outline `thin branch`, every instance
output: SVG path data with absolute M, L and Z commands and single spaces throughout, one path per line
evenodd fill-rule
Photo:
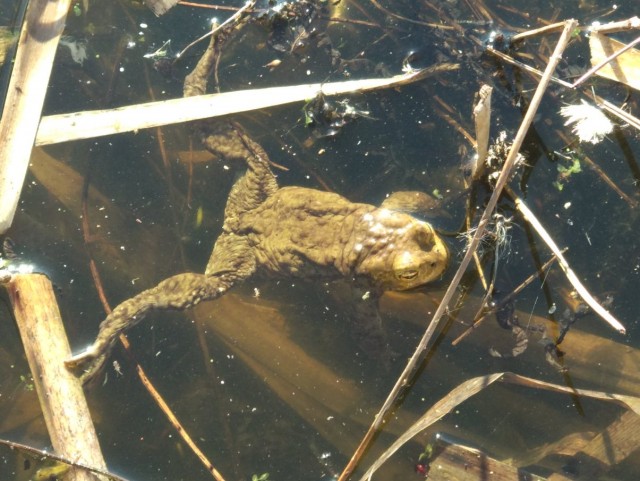
M 106 477 L 114 481 L 127 481 L 125 478 L 105 470 L 94 467 L 78 462 L 76 462 L 66 458 L 47 451 L 38 449 L 28 445 L 4 439 L 0 439 L 0 444 L 24 453 L 27 453 L 33 456 L 41 459 L 52 460 L 65 464 L 71 467 L 83 470 Z
M 486 50 L 490 53 L 498 57 L 506 62 L 510 64 L 518 67 L 524 70 L 534 74 L 539 77 L 542 77 L 543 72 L 536 68 L 517 60 L 510 56 L 500 51 L 488 46 Z M 551 76 L 551 81 L 564 87 L 571 88 L 571 83 L 567 82 L 556 77 Z
M 178 1 L 178 4 L 184 6 L 188 6 L 200 8 L 227 11 L 232 11 L 237 12 L 241 8 L 245 7 L 238 7 L 218 5 L 205 4 L 201 3 L 185 1 Z M 264 11 L 263 9 L 259 11 Z M 250 11 L 253 12 L 253 10 Z
M 623 21 L 611 22 L 606 24 L 600 25 L 593 25 L 589 27 L 590 31 L 596 32 L 601 34 L 610 33 L 640 28 L 640 18 L 636 16 Z
M 210 31 L 200 37 L 189 44 L 180 52 L 175 56 L 178 58 L 182 57 L 190 48 L 205 39 L 216 34 L 218 32 L 225 28 L 229 25 L 237 21 L 244 13 L 249 12 L 253 12 L 253 6 L 255 5 L 255 1 L 248 1 L 242 8 L 236 9 L 235 13 L 221 24 L 214 28 Z

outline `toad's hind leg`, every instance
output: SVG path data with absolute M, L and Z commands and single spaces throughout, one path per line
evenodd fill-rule
M 218 297 L 230 287 L 230 283 L 224 278 L 207 278 L 204 274 L 186 273 L 173 276 L 160 283 L 155 287 L 142 292 L 118 305 L 105 319 L 100 325 L 99 333 L 94 343 L 88 349 L 65 362 L 67 367 L 83 371 L 80 376 L 84 384 L 100 373 L 106 360 L 118 339 L 119 334 L 139 323 L 146 315 L 155 310 L 182 310 L 193 306 L 202 301 Z
M 247 168 L 243 175 L 236 181 L 229 195 L 225 211 L 225 219 L 231 223 L 244 213 L 257 207 L 278 190 L 276 178 L 270 167 L 270 161 L 267 154 L 261 146 L 244 133 L 243 129 L 239 125 L 231 123 L 227 125 L 229 129 L 227 136 L 230 142 L 241 145 L 243 159 L 246 163 Z M 227 223 L 229 230 L 233 232 L 233 226 Z M 205 144 L 209 150 L 208 141 L 207 137 Z

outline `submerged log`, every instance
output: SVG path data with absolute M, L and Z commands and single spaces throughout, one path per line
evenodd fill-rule
M 560 473 L 553 474 L 549 477 L 549 481 L 589 480 L 608 471 L 614 466 L 632 456 L 636 457 L 640 446 L 640 416 L 631 411 L 627 411 L 603 431 L 597 435 L 585 446 L 570 459 L 567 465 L 572 467 L 575 472 L 570 476 Z
M 620 342 L 584 331 L 575 326 L 566 337 L 561 346 L 565 354 L 564 361 L 574 381 L 580 383 L 575 387 L 588 388 L 629 395 L 640 396 L 640 373 L 637 368 L 640 364 L 640 351 Z M 396 317 L 423 327 L 429 311 L 437 303 L 438 295 L 388 293 L 381 299 L 381 312 L 384 317 Z M 497 322 L 487 321 L 457 347 L 473 345 L 483 347 L 488 351 L 493 342 L 511 342 L 508 331 L 498 326 Z M 531 345 L 526 353 L 519 357 L 518 365 L 538 369 L 540 365 L 549 367 L 548 372 L 553 374 L 553 368 L 545 363 L 543 349 L 534 347 L 533 343 L 540 335 L 533 333 Z M 550 334 L 558 331 L 558 325 L 545 317 L 516 311 L 521 319 L 529 319 L 529 325 L 542 327 Z M 472 319 L 475 312 L 473 302 L 467 302 L 456 313 L 456 319 L 462 321 Z M 505 360 L 506 366 L 515 361 Z M 457 332 L 451 332 L 453 338 L 457 336 Z M 451 331 L 459 329 L 454 326 Z M 585 324 L 590 319 L 584 319 Z
M 428 470 L 428 479 L 432 481 L 447 481 L 451 480 L 462 481 L 479 481 L 489 479 L 493 481 L 510 481 L 514 480 L 543 481 L 545 478 L 534 475 L 523 470 L 495 459 L 480 450 L 465 446 L 444 441 L 440 439 L 436 442 L 433 450 L 434 454 L 429 461 Z

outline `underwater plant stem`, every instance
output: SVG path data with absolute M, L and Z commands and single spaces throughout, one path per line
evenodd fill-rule
M 364 437 L 337 481 L 344 481 L 349 478 L 378 431 L 383 424 L 389 411 L 395 403 L 400 393 L 411 381 L 416 371 L 418 364 L 426 352 L 428 343 L 435 332 L 440 320 L 447 310 L 449 303 L 454 295 L 490 220 L 502 191 L 511 175 L 511 171 L 515 164 L 521 146 L 532 122 L 555 69 L 558 64 L 575 28 L 579 24 L 575 19 L 565 21 L 564 29 L 529 105 L 499 177 L 496 182 L 496 186 L 481 218 L 474 236 L 457 271 L 456 272 L 414 353 L 409 360 L 373 421 Z
M 558 262 L 569 281 L 588 306 L 603 319 L 621 334 L 626 334 L 626 328 L 608 311 L 597 302 L 578 278 L 574 271 L 570 267 L 561 251 L 549 234 L 521 198 L 507 187 L 506 190 L 510 197 L 514 200 L 517 210 L 522 214 L 525 219 L 536 231 L 555 255 L 558 259 Z
M 61 360 L 69 357 L 71 352 L 51 283 L 46 276 L 39 274 L 21 274 L 13 276 L 7 287 L 12 307 L 24 346 L 25 352 L 29 365 L 53 448 L 58 455 L 106 471 L 106 466 L 88 406 L 79 380 L 65 368 Z M 64 478 L 73 481 L 96 481 L 95 476 L 85 470 L 71 469 Z

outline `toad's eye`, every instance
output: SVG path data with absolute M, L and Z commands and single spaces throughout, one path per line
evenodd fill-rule
M 414 279 L 418 274 L 418 271 L 414 269 L 408 269 L 401 271 L 397 272 L 397 276 L 399 279 L 408 280 Z

